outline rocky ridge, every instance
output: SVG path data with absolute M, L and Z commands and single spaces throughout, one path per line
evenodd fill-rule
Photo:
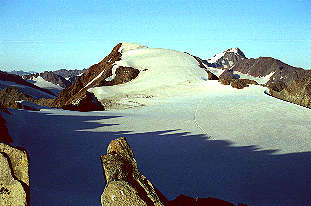
M 111 86 L 128 82 L 137 77 L 139 73 L 139 70 L 129 67 L 120 66 L 115 68 L 115 62 L 121 60 L 121 54 L 119 50 L 123 43 L 119 43 L 119 44 L 115 46 L 109 55 L 105 57 L 102 61 L 92 66 L 85 72 L 80 76 L 78 76 L 74 83 L 69 87 L 63 90 L 55 100 L 52 105 L 58 107 L 65 109 L 71 109 L 75 102 L 79 102 L 89 96 L 90 96 L 87 91 L 90 88 L 104 86 Z M 90 105 L 94 105 L 94 101 L 86 103 Z M 116 70 L 113 75 L 113 69 Z M 93 107 L 97 109 L 97 106 Z M 110 78 L 113 76 L 114 75 L 114 78 Z M 95 102 L 97 103 L 97 99 Z
M 23 79 L 27 80 L 31 80 L 30 81 L 36 78 L 41 77 L 48 82 L 49 82 L 55 85 L 59 85 L 60 87 L 65 88 L 71 85 L 71 82 L 63 77 L 51 71 L 44 71 L 46 72 L 32 74 L 28 75 L 24 75 L 23 78 Z
M 54 96 L 56 95 L 47 89 L 41 88 L 30 83 L 25 80 L 21 77 L 17 75 L 11 74 L 5 73 L 7 72 L 0 71 L 0 80 L 2 81 L 13 82 L 17 84 L 18 85 L 30 87 L 34 89 L 38 90 L 47 94 L 47 95 L 51 95 Z M 1 86 L 1 82 L 0 81 L 0 85 L 3 89 L 3 86 Z

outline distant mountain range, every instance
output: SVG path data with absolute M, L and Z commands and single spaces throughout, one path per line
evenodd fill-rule
M 186 82 L 198 82 L 203 79 L 218 80 L 223 83 L 240 89 L 251 84 L 260 84 L 269 88 L 269 94 L 278 98 L 311 108 L 310 87 L 311 75 L 311 71 L 291 66 L 271 57 L 247 58 L 243 52 L 238 48 L 232 48 L 220 53 L 209 59 L 205 60 L 187 53 L 164 49 L 151 49 L 143 45 L 127 43 L 120 43 L 113 48 L 110 54 L 106 56 L 103 60 L 87 69 L 81 70 L 61 70 L 30 74 L 22 71 L 14 71 L 12 72 L 23 76 L 19 79 L 16 75 L 9 80 L 6 78 L 5 82 L 11 81 L 20 84 L 46 92 L 47 90 L 51 91 L 48 95 L 59 94 L 50 106 L 75 110 L 79 110 L 82 104 L 85 111 L 89 109 L 94 110 L 103 109 L 102 105 L 108 108 L 124 97 L 130 97 L 137 94 L 147 97 L 152 97 L 157 88 L 167 87 L 172 88 L 176 85 Z M 15 86 L 2 82 L 2 88 L 6 86 Z M 1 77 L 5 76 L 3 72 Z

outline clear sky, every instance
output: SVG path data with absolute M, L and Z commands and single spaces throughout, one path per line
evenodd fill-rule
M 80 69 L 88 67 L 104 58 L 118 42 L 133 42 L 143 44 L 152 48 L 165 48 L 186 51 L 205 59 L 210 58 L 215 54 L 232 47 L 239 47 L 247 57 L 271 56 L 291 65 L 311 70 L 311 0 L 191 0 L 68 0 L 0 0 L 0 70 L 17 70 L 34 71 L 53 70 L 62 68 L 71 69 Z

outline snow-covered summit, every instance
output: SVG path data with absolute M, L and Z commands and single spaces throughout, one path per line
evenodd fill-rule
M 229 68 L 235 64 L 237 62 L 246 58 L 243 52 L 238 48 L 230 48 L 226 50 L 213 56 L 213 57 L 207 60 L 207 63 L 211 64 L 216 67 L 220 67 Z
M 115 62 L 112 71 L 112 76 L 109 77 L 109 80 L 114 79 L 117 68 L 124 67 L 130 67 L 139 70 L 139 75 L 134 79 L 126 83 L 112 86 L 95 87 L 87 90 L 94 93 L 96 97 L 100 100 L 104 99 L 108 97 L 125 96 L 139 95 L 148 96 L 156 96 L 160 94 L 166 93 L 182 93 L 182 91 L 178 91 L 176 88 L 181 85 L 188 85 L 191 83 L 201 83 L 207 80 L 207 74 L 199 65 L 198 61 L 192 56 L 183 52 L 168 49 L 150 48 L 139 44 L 127 43 L 123 43 L 119 49 L 121 53 L 121 60 Z
M 122 41 L 121 46 L 118 51 L 118 52 L 122 53 L 126 52 L 130 50 L 133 50 L 143 48 L 148 48 L 145 46 L 140 44 L 134 43 L 123 42 Z

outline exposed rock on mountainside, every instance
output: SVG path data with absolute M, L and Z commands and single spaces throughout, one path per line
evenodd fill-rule
M 270 91 L 269 91 L 271 95 L 280 99 L 294 103 L 303 106 L 310 108 L 311 108 L 311 77 L 305 77 L 307 78 L 298 79 L 291 81 L 287 86 L 283 83 L 276 83 L 271 85 L 270 87 Z
M 17 149 L 5 144 L 0 143 L 0 201 L 1 205 L 29 206 L 30 202 L 29 176 L 28 167 L 29 169 L 27 153 L 23 150 Z
M 168 203 L 167 199 L 154 187 L 148 179 L 141 174 L 137 167 L 137 163 L 135 159 L 134 154 L 132 150 L 128 144 L 125 138 L 120 138 L 115 140 L 111 141 L 107 149 L 107 154 L 102 156 L 101 155 L 101 159 L 104 171 L 106 182 L 106 186 L 104 191 L 101 197 L 101 202 L 103 206 L 124 205 L 142 206 L 143 205 L 154 205 L 158 206 L 163 205 L 167 205 Z
M 23 76 L 24 79 L 30 80 L 34 80 L 36 78 L 41 77 L 48 82 L 49 82 L 55 85 L 59 85 L 60 87 L 65 88 L 71 85 L 71 82 L 63 77 L 54 73 L 55 72 L 48 71 L 46 71 L 42 73 L 37 73 Z
M 81 95 L 79 99 L 77 99 L 71 104 L 62 106 L 62 109 L 76 111 L 84 112 L 93 111 L 101 111 L 105 110 L 104 106 L 100 103 L 94 95 L 95 94 L 85 91 L 84 95 Z
M 61 76 L 67 80 L 71 82 L 71 84 L 75 81 L 77 77 L 82 75 L 86 70 L 87 72 L 87 69 L 79 70 L 78 69 L 72 70 L 61 69 L 59 70 L 53 71 L 53 73 L 54 73 Z
M 73 105 L 77 102 L 89 95 L 86 91 L 90 88 L 94 87 L 105 86 L 111 86 L 128 82 L 137 77 L 139 70 L 130 67 L 118 66 L 120 67 L 115 66 L 115 62 L 121 60 L 121 54 L 119 50 L 122 44 L 120 43 L 114 47 L 110 54 L 104 58 L 101 62 L 90 67 L 89 69 L 76 79 L 76 81 L 69 87 L 63 90 L 55 100 L 53 106 L 57 107 L 61 107 L 65 109 L 71 109 Z M 97 106 L 92 109 L 98 109 Z M 95 99 L 92 97 L 93 101 Z
M 239 77 L 239 76 L 234 74 L 232 69 L 228 69 L 224 71 L 219 77 L 220 80 L 225 80 L 238 79 Z
M 0 91 L 0 104 L 1 104 L 5 107 L 18 109 L 22 109 L 20 104 L 17 102 L 23 100 L 29 102 L 39 105 L 43 106 L 47 106 L 49 107 L 52 101 L 55 101 L 52 99 L 46 99 L 44 98 L 36 99 L 28 95 L 23 93 L 21 90 L 16 87 L 6 87 Z
M 56 96 L 55 95 L 55 94 L 48 90 L 43 88 L 41 88 L 30 83 L 25 80 L 21 77 L 17 75 L 11 74 L 9 74 L 5 72 L 0 71 L 0 79 L 1 81 L 12 82 L 16 83 L 17 85 L 30 87 L 47 94 L 48 95 Z M 5 86 L 1 86 L 1 84 L 0 83 L 0 88 L 7 87 Z
M 248 74 L 255 77 L 263 77 L 273 73 L 273 75 L 269 78 L 271 79 L 267 82 L 267 86 L 269 86 L 278 82 L 282 82 L 286 85 L 290 83 L 292 81 L 297 79 L 301 79 L 306 77 L 311 76 L 311 71 L 303 70 L 305 69 L 293 67 L 284 63 L 279 60 L 269 57 L 259 57 L 261 58 L 253 59 L 245 59 L 236 63 L 232 68 L 233 71 L 237 71 L 242 73 L 244 74 Z
M 216 67 L 221 67 L 225 69 L 232 67 L 233 65 L 242 60 L 246 59 L 246 58 L 243 52 L 238 48 L 234 48 L 234 49 L 231 48 L 221 53 L 215 55 L 213 58 L 209 59 L 205 62 L 203 62 L 209 66 Z

